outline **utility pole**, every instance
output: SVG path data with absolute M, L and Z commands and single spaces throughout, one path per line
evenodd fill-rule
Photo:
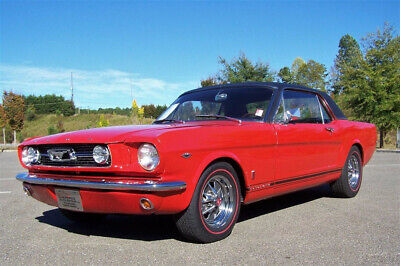
M 71 102 L 74 103 L 74 97 L 73 82 L 73 74 L 71 71 Z

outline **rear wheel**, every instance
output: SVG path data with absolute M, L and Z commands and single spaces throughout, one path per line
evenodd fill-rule
M 354 145 L 350 150 L 344 166 L 342 170 L 342 173 L 340 178 L 331 184 L 332 190 L 335 196 L 350 198 L 356 196 L 360 188 L 362 179 L 362 162 L 360 150 Z
M 81 223 L 88 222 L 93 222 L 101 220 L 106 218 L 107 215 L 105 214 L 91 213 L 80 212 L 63 209 L 59 208 L 60 212 L 67 218 L 72 221 Z
M 202 175 L 197 185 L 189 207 L 177 217 L 176 222 L 177 227 L 184 237 L 197 242 L 206 243 L 217 241 L 226 238 L 231 233 L 239 215 L 241 198 L 240 191 L 240 187 L 236 171 L 231 165 L 225 162 L 218 162 L 207 168 Z

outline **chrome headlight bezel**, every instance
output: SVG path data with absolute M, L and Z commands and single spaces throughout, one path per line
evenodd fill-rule
M 103 165 L 108 163 L 110 158 L 110 152 L 107 146 L 98 145 L 93 148 L 92 156 L 94 161 L 98 164 Z
M 25 166 L 31 166 L 32 164 L 36 164 L 40 162 L 41 156 L 39 150 L 36 148 L 28 146 L 27 146 L 23 148 L 21 155 L 21 160 Z
M 144 143 L 142 144 L 141 144 L 137 152 L 138 161 L 140 165 L 144 170 L 148 171 L 152 171 L 157 168 L 160 162 L 158 151 L 154 145 L 149 143 Z

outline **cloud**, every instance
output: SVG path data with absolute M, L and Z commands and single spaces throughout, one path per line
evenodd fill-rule
M 79 69 L 53 68 L 36 67 L 20 65 L 10 65 L 0 64 L 0 89 L 5 90 L 9 90 L 26 95 L 32 94 L 37 95 L 52 94 L 61 95 L 68 99 L 71 97 L 70 82 L 70 73 L 73 72 L 74 92 L 74 100 L 77 106 L 86 108 L 113 107 L 131 107 L 132 97 L 137 101 L 139 105 L 146 104 L 169 104 L 183 92 L 198 87 L 198 82 L 192 81 L 177 83 L 168 82 L 155 78 L 146 78 L 137 73 L 131 73 L 113 69 L 99 70 L 92 71 Z

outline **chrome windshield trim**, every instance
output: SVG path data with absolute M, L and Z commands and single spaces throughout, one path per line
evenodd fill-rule
M 116 182 L 85 181 L 75 180 L 60 179 L 44 178 L 39 177 L 33 174 L 25 173 L 21 173 L 16 175 L 16 179 L 22 182 L 30 184 L 47 185 L 52 185 L 65 187 L 80 188 L 95 189 L 114 190 L 137 191 L 155 192 L 160 191 L 175 191 L 184 190 L 186 187 L 186 183 L 182 181 L 166 182 L 157 182 L 150 180 L 139 182 L 132 183 Z

